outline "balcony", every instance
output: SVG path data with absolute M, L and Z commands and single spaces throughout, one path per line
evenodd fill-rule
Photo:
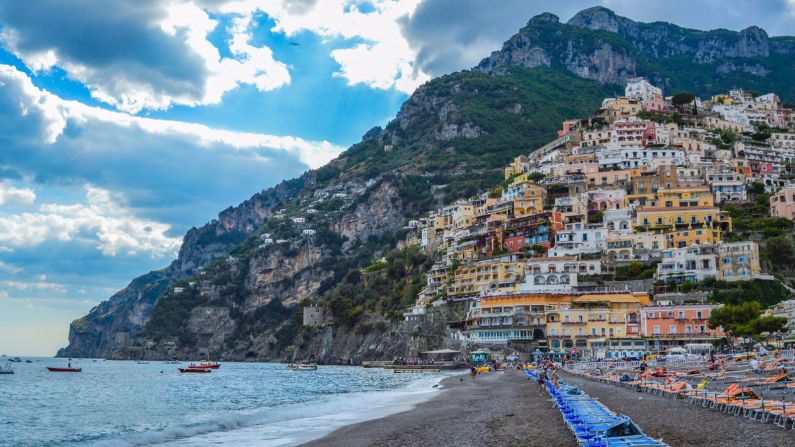
M 563 321 L 562 324 L 567 325 L 576 325 L 585 324 L 588 322 L 584 321 Z

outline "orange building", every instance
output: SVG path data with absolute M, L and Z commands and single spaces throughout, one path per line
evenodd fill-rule
M 641 309 L 641 325 L 642 335 L 658 341 L 657 345 L 664 347 L 684 345 L 688 343 L 701 343 L 724 337 L 725 333 L 722 328 L 710 329 L 707 324 L 712 310 L 721 306 L 717 304 L 678 304 L 674 305 L 646 306 Z

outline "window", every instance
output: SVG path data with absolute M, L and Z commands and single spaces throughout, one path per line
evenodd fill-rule
M 653 334 L 656 335 L 660 335 L 661 333 L 661 329 L 659 325 L 654 325 L 653 328 Z
M 723 258 L 723 263 L 726 264 L 731 264 L 732 262 L 732 258 L 729 256 L 727 256 Z
M 738 257 L 737 260 L 738 263 L 747 263 L 748 261 L 748 257 L 744 255 L 742 255 Z
M 677 326 L 675 325 L 670 325 L 669 328 L 669 334 L 676 334 L 677 332 Z

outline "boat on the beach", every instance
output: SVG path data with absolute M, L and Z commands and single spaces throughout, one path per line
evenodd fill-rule
M 186 368 L 178 368 L 179 372 L 182 373 L 211 373 L 212 371 L 211 369 L 207 368 L 198 368 L 188 367 Z
M 315 363 L 291 363 L 289 364 L 288 365 L 288 369 L 295 370 L 307 371 L 312 370 L 317 370 L 319 366 Z
M 67 368 L 59 367 L 46 367 L 48 371 L 53 372 L 81 372 L 83 368 L 77 368 L 65 367 Z

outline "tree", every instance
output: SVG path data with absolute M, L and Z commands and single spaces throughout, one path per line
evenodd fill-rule
M 765 186 L 763 183 L 759 182 L 753 182 L 750 186 L 749 191 L 753 194 L 763 194 L 765 191 Z
M 728 304 L 720 308 L 714 309 L 711 314 L 708 323 L 709 329 L 723 328 L 727 335 L 727 340 L 731 346 L 733 338 L 739 336 L 750 338 L 759 338 L 761 334 L 766 333 L 783 332 L 788 319 L 781 317 L 761 316 L 761 305 L 755 301 L 750 301 L 735 305 Z M 746 348 L 750 348 L 749 344 Z
M 680 92 L 673 95 L 672 99 L 672 103 L 677 106 L 680 106 L 692 103 L 695 99 L 695 95 L 691 93 L 687 92 Z

